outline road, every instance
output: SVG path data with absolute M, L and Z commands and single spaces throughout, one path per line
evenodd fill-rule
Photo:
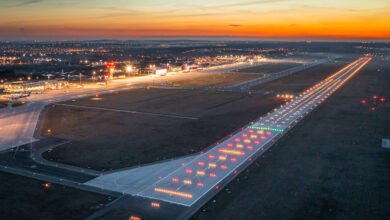
M 263 153 L 275 142 L 304 117 L 329 97 L 334 92 L 352 77 L 372 59 L 365 56 L 355 61 L 303 93 L 295 99 L 275 110 L 269 113 L 264 117 L 251 123 L 236 133 L 231 135 L 223 141 L 205 152 L 203 152 L 188 163 L 182 166 L 174 171 L 143 191 L 138 193 L 137 196 L 158 200 L 189 207 L 199 203 L 203 203 L 213 196 L 242 170 L 251 164 L 251 162 Z

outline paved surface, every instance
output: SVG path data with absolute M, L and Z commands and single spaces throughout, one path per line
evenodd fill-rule
M 86 185 L 95 187 L 100 188 L 108 189 L 119 192 L 127 194 L 132 194 L 134 195 L 141 192 L 151 185 L 168 175 L 173 171 L 180 168 L 184 164 L 189 162 L 193 160 L 196 155 L 194 156 L 185 157 L 164 162 L 160 162 L 155 164 L 142 166 L 137 168 L 127 169 L 120 171 L 115 171 L 110 173 L 104 174 L 96 178 L 85 183 Z
M 285 105 L 239 131 L 209 150 L 196 157 L 190 162 L 181 167 L 157 182 L 145 190 L 137 194 L 139 196 L 168 202 L 186 206 L 191 206 L 201 199 L 210 196 L 207 194 L 218 190 L 220 186 L 230 179 L 232 179 L 236 173 L 244 167 L 248 166 L 253 159 L 260 155 L 288 130 L 327 98 L 355 74 L 372 59 L 369 57 L 363 57 L 352 63 L 330 77 L 306 91 L 297 98 Z

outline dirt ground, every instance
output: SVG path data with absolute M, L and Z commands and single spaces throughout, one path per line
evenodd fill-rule
M 52 184 L 48 190 L 43 187 L 44 182 L 0 172 L 0 188 L 4 190 L 0 190 L 0 219 L 14 220 L 27 219 L 52 220 L 53 219 L 68 220 L 83 219 L 93 212 L 97 210 L 112 199 L 106 196 L 87 192 L 53 184 Z
M 86 99 L 64 103 L 71 106 L 53 106 L 49 108 L 45 117 L 42 122 L 41 134 L 71 140 L 70 144 L 64 145 L 44 154 L 45 158 L 55 161 L 102 170 L 119 168 L 143 164 L 190 154 L 205 148 L 258 117 L 268 112 L 283 102 L 266 95 L 250 95 L 243 93 L 232 93 L 197 91 L 153 89 L 139 89 L 116 94 L 101 96 L 101 100 L 97 101 Z M 103 109 L 84 109 L 79 106 L 95 106 Z M 111 109 L 117 109 L 137 112 L 116 112 Z M 50 129 L 50 133 L 46 132 Z
M 301 92 L 307 88 L 310 88 L 312 85 L 321 81 L 331 74 L 336 72 L 347 64 L 344 62 L 336 61 L 338 62 L 330 62 L 326 63 L 307 69 L 286 77 L 264 84 L 253 87 L 252 90 L 271 91 L 284 93 L 282 92 L 292 92 L 296 93 Z M 351 62 L 353 60 L 348 60 Z
M 366 67 L 330 98 L 331 99 L 310 115 L 295 129 L 267 152 L 250 167 L 200 210 L 193 218 L 197 220 L 210 219 L 348 219 L 387 219 L 390 215 L 390 181 L 388 173 L 390 172 L 390 151 L 380 147 L 382 137 L 390 138 L 389 121 L 390 104 L 388 100 L 385 104 L 379 104 L 374 112 L 370 110 L 371 105 L 361 105 L 361 98 L 370 100 L 373 95 L 389 97 L 390 73 L 390 66 L 388 61 L 375 60 Z M 382 70 L 377 72 L 378 67 Z

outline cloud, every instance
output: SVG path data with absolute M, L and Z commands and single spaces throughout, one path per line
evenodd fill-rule
M 230 27 L 240 27 L 242 25 L 238 24 L 229 24 Z
M 16 3 L 9 6 L 10 7 L 20 7 L 36 4 L 41 3 L 45 1 L 46 0 L 27 0 L 23 1 L 16 1 Z
M 288 0 L 259 0 L 255 1 L 247 1 L 236 3 L 223 4 L 215 5 L 209 5 L 205 6 L 197 5 L 187 5 L 191 7 L 196 7 L 203 10 L 218 9 L 222 9 L 239 7 L 244 6 L 258 5 L 265 4 L 277 3 L 279 2 L 290 1 Z

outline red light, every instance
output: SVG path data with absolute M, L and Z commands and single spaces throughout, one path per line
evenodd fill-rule
M 216 156 L 212 154 L 210 155 L 209 156 L 210 159 L 214 159 L 215 157 Z
M 235 158 L 231 158 L 230 161 L 233 162 L 237 162 L 237 159 Z
M 241 141 L 240 138 L 236 138 L 235 140 L 236 142 L 240 142 Z
M 200 161 L 198 163 L 199 166 L 204 166 L 206 164 L 204 162 Z
M 378 96 L 373 96 L 374 101 L 375 100 L 378 99 Z
M 197 186 L 202 187 L 205 185 L 201 182 L 199 182 L 198 181 Z
M 366 104 L 367 102 L 364 98 L 361 102 L 362 104 Z
M 186 172 L 188 174 L 192 174 L 192 170 L 190 169 L 186 169 L 185 173 Z
M 254 133 L 254 130 L 249 130 L 249 133 Z
M 248 146 L 247 149 L 249 150 L 253 150 L 253 147 L 252 146 Z
M 222 165 L 220 166 L 222 170 L 226 170 L 227 168 L 227 166 L 226 165 Z
M 210 173 L 209 176 L 213 178 L 217 177 L 216 176 L 216 174 L 214 173 Z
M 242 134 L 243 137 L 248 137 L 248 135 L 246 134 Z
M 380 99 L 381 102 L 385 102 L 385 98 L 383 97 L 381 98 Z
M 266 136 L 261 136 L 260 138 L 263 140 L 267 139 L 266 138 Z
M 268 131 L 265 133 L 268 135 L 272 135 L 272 132 Z
M 172 182 L 177 183 L 179 182 L 179 179 L 177 178 L 172 178 Z
M 233 147 L 233 144 L 232 143 L 228 143 L 227 146 L 229 147 Z
M 257 145 L 261 143 L 257 140 L 256 140 L 253 142 Z
M 371 107 L 371 111 L 375 111 L 377 109 L 375 107 Z

